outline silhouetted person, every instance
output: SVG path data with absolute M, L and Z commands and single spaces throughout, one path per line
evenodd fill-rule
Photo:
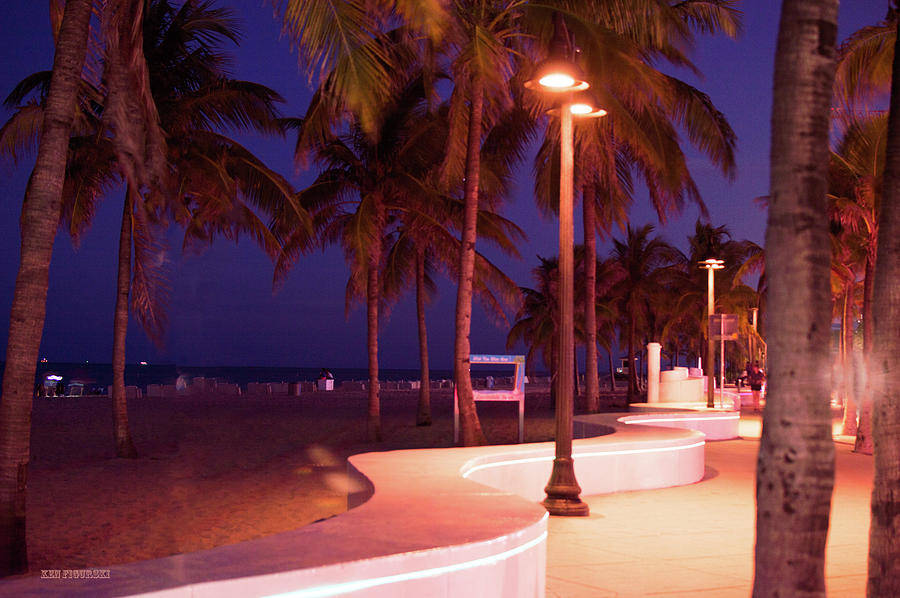
M 759 411 L 760 407 L 760 398 L 762 387 L 766 379 L 766 376 L 764 372 L 759 366 L 758 362 L 755 361 L 748 372 L 748 382 L 752 391 L 754 411 Z

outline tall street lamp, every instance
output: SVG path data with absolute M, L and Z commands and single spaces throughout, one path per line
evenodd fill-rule
M 759 307 L 751 307 L 751 326 L 753 331 L 750 335 L 749 351 L 750 359 L 751 361 L 756 360 L 756 353 L 755 349 L 756 341 L 755 335 L 758 333 L 757 326 L 758 313 Z
M 579 498 L 581 490 L 576 480 L 572 455 L 572 426 L 574 402 L 574 341 L 573 174 L 574 166 L 573 113 L 582 116 L 602 116 L 606 111 L 598 110 L 574 94 L 589 88 L 589 84 L 574 63 L 574 47 L 561 15 L 554 13 L 554 35 L 548 50 L 548 58 L 536 67 L 534 78 L 525 83 L 526 88 L 560 94 L 562 101 L 558 112 L 560 117 L 560 182 L 559 205 L 559 300 L 560 320 L 558 335 L 559 357 L 557 366 L 555 458 L 550 479 L 545 489 L 546 497 L 543 504 L 551 515 L 584 516 L 589 515 L 589 506 Z
M 715 312 L 714 283 L 714 271 L 720 269 L 724 269 L 724 261 L 719 259 L 710 258 L 706 260 L 699 262 L 700 267 L 706 269 L 708 273 L 708 279 L 707 283 L 708 289 L 707 330 L 708 340 L 707 363 L 704 369 L 707 373 L 707 407 L 712 409 L 715 405 L 714 398 L 714 364 L 715 346 L 713 337 L 712 322 L 712 317 Z M 722 357 L 724 363 L 724 353 Z

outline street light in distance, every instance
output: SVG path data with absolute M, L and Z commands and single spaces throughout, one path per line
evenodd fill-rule
M 720 269 L 724 269 L 724 260 L 713 258 L 709 258 L 699 263 L 700 268 L 706 269 L 708 273 L 707 288 L 708 286 L 707 333 L 708 338 L 707 363 L 704 368 L 707 379 L 707 407 L 712 409 L 715 405 L 714 394 L 714 363 L 715 345 L 712 332 L 711 317 L 715 312 L 714 279 L 714 271 Z M 724 353 L 722 357 L 724 362 Z

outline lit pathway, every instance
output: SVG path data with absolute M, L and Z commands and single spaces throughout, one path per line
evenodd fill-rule
M 760 425 L 758 417 L 742 417 L 742 440 L 711 442 L 706 445 L 706 476 L 700 483 L 674 488 L 586 497 L 592 512 L 588 518 L 551 518 L 549 523 L 547 597 L 588 598 L 657 596 L 749 597 L 752 587 L 755 522 L 754 475 Z M 848 444 L 837 443 L 837 473 L 826 558 L 827 595 L 848 598 L 865 595 L 869 503 L 873 472 L 873 458 L 852 453 Z

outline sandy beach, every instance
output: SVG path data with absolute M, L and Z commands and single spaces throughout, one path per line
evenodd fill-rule
M 375 450 L 452 446 L 452 406 L 450 390 L 432 391 L 433 426 L 415 426 L 417 391 L 387 391 L 381 393 L 384 443 L 368 443 L 366 436 L 366 393 L 340 391 L 307 393 L 294 397 L 205 395 L 129 401 L 130 425 L 140 459 L 118 459 L 114 457 L 110 399 L 98 397 L 35 399 L 33 419 L 32 458 L 29 477 L 27 515 L 30 575 L 45 569 L 93 568 L 199 550 L 239 542 L 293 529 L 345 511 L 345 456 Z M 547 388 L 526 391 L 526 442 L 546 441 L 553 438 L 553 413 Z M 517 441 L 517 421 L 514 404 L 478 403 L 483 428 L 491 445 Z

